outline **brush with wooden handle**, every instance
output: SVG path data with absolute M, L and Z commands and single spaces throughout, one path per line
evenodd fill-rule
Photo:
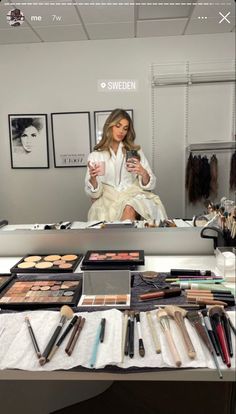
M 157 316 L 160 323 L 162 329 L 166 337 L 170 351 L 174 360 L 176 366 L 179 367 L 180 367 L 182 363 L 181 360 L 180 356 L 174 342 L 170 329 L 169 318 L 165 310 L 163 309 L 161 309 L 157 311 Z
M 167 314 L 173 318 L 177 324 L 182 334 L 187 351 L 188 355 L 193 360 L 196 356 L 196 352 L 193 345 L 190 337 L 186 328 L 184 321 L 184 317 L 186 316 L 187 312 L 187 311 L 183 309 L 173 305 L 169 305 L 165 307 Z

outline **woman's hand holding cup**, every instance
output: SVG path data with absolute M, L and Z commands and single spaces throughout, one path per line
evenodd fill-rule
M 104 161 L 100 161 L 94 162 L 89 161 L 88 164 L 89 173 L 90 177 L 90 181 L 94 188 L 98 187 L 97 186 L 97 176 L 101 176 L 105 174 L 105 163 Z

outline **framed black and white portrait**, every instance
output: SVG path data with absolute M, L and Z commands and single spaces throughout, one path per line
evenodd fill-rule
M 54 160 L 55 167 L 83 167 L 87 165 L 87 160 L 88 156 L 91 151 L 91 138 L 90 119 L 89 112 L 68 112 L 64 113 L 51 113 Z
M 48 137 L 47 114 L 8 114 L 9 126 L 10 143 L 11 159 L 11 167 L 14 168 L 49 168 L 48 143 Z
M 94 121 L 95 139 L 95 145 L 100 141 L 102 137 L 103 129 L 105 122 L 109 115 L 111 114 L 112 110 L 106 110 L 108 111 L 103 110 L 105 111 L 94 111 Z M 131 109 L 127 109 L 129 110 L 124 110 L 128 113 L 132 120 L 133 122 L 133 110 Z

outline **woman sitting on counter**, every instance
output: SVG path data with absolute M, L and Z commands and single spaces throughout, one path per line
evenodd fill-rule
M 110 221 L 121 220 L 119 221 L 140 219 L 149 220 L 155 220 L 159 221 L 167 218 L 165 209 L 159 197 L 150 191 L 155 189 L 156 179 L 140 146 L 135 144 L 135 133 L 132 120 L 127 112 L 122 109 L 116 109 L 111 112 L 104 125 L 102 138 L 99 143 L 95 145 L 94 150 L 88 157 L 88 166 L 85 181 L 85 191 L 91 197 L 93 202 L 88 214 L 88 220 L 103 220 Z

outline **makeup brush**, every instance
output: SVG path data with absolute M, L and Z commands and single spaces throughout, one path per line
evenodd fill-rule
M 26 324 L 31 338 L 34 349 L 38 358 L 42 357 L 41 356 L 41 354 L 37 341 L 32 327 L 28 316 L 26 316 L 25 319 Z
M 210 319 L 211 317 L 214 322 L 216 331 L 222 351 L 227 367 L 231 367 L 231 363 L 230 358 L 228 347 L 225 333 L 222 321 L 222 317 L 223 311 L 221 307 L 219 306 L 214 306 L 209 309 L 209 313 Z
M 124 317 L 122 321 L 122 338 L 121 349 L 122 357 L 121 361 L 122 363 L 124 362 L 125 348 L 125 342 L 127 329 L 128 321 L 128 312 L 127 309 L 124 313 Z
M 226 316 L 226 312 L 222 312 L 222 319 L 223 325 L 225 332 L 226 339 L 230 356 L 231 357 L 233 357 L 233 351 L 231 335 L 231 331 L 229 322 L 227 317 Z
M 170 328 L 169 318 L 167 312 L 163 309 L 161 309 L 157 311 L 157 317 L 160 323 L 162 329 L 165 335 L 168 345 L 176 366 L 180 367 L 182 363 L 181 360 L 180 356 L 176 347 L 171 333 Z
M 185 315 L 186 317 L 187 311 L 183 309 L 173 305 L 168 305 L 170 306 L 166 306 L 165 311 L 166 309 L 167 314 L 173 318 L 179 327 L 182 334 L 187 351 L 190 358 L 193 359 L 196 357 L 196 352 L 193 345 L 185 325 L 184 320 Z
M 160 353 L 161 351 L 160 343 L 158 338 L 156 330 L 152 319 L 152 315 L 151 315 L 150 311 L 148 311 L 146 312 L 146 316 L 148 323 L 149 327 L 152 337 L 156 352 L 156 353 Z
M 47 360 L 50 361 L 52 357 L 55 353 L 64 340 L 65 338 L 71 330 L 75 324 L 78 319 L 78 317 L 76 314 L 71 321 L 56 343 L 53 347 L 49 355 L 48 356 Z
M 61 331 L 61 330 L 67 319 L 71 319 L 73 315 L 73 311 L 69 306 L 65 305 L 61 307 L 60 313 L 61 317 L 59 322 L 57 326 L 42 355 L 40 359 L 39 358 L 40 365 L 44 365 L 47 361 L 47 359 Z
M 139 348 L 139 355 L 142 357 L 146 356 L 145 355 L 145 350 L 144 343 L 142 335 L 140 319 L 140 315 L 138 311 L 135 315 L 136 323 L 138 332 Z
M 236 337 L 236 329 L 228 315 L 227 312 L 223 312 L 225 313 L 225 317 L 226 317 L 233 332 Z
M 202 340 L 209 351 L 214 361 L 215 366 L 218 372 L 219 378 L 223 378 L 218 362 L 212 343 L 210 339 L 204 322 L 203 317 L 201 313 L 196 311 L 190 311 L 192 312 L 187 312 L 186 318 L 187 317 L 191 324 L 196 330 L 199 336 Z

